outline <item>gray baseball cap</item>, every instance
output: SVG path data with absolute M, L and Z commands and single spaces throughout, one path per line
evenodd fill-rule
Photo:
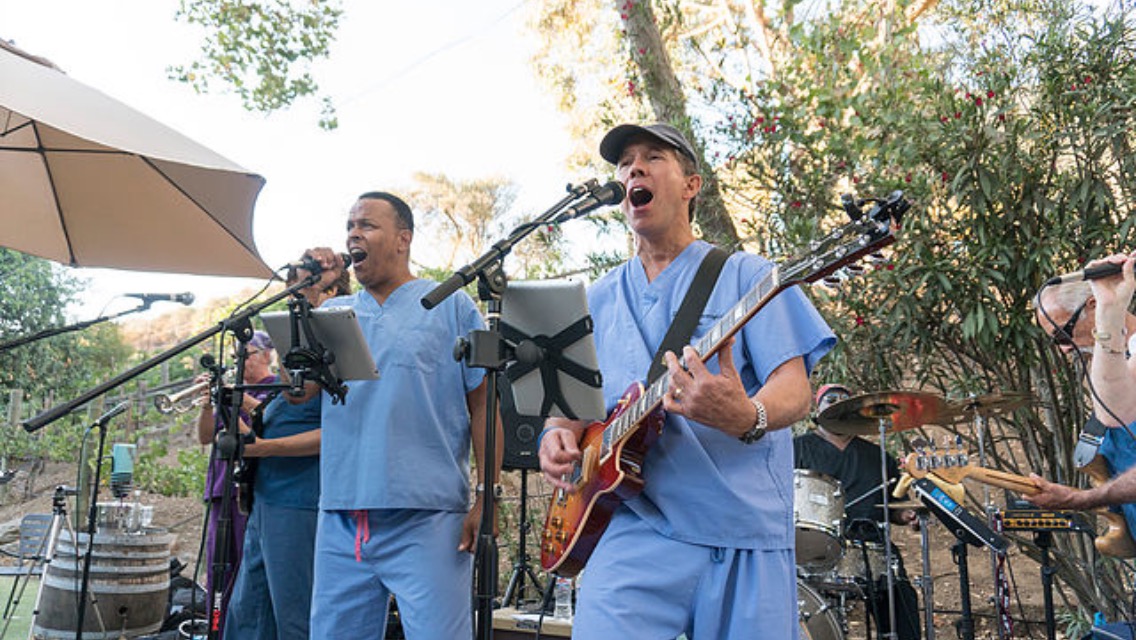
M 630 124 L 623 124 L 615 127 L 606 134 L 600 144 L 600 155 L 611 164 L 617 164 L 624 148 L 629 140 L 636 135 L 643 135 L 652 137 L 674 148 L 692 160 L 696 168 L 699 166 L 698 158 L 688 140 L 673 126 L 663 123 L 656 123 L 642 126 Z

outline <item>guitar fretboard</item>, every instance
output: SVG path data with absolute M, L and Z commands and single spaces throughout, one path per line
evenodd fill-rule
M 779 267 L 775 266 L 756 286 L 751 289 L 699 339 L 693 345 L 704 362 L 714 355 L 725 341 L 749 321 L 781 288 L 782 280 Z M 606 457 L 614 447 L 633 435 L 643 419 L 654 411 L 661 403 L 668 386 L 668 375 L 660 375 L 623 413 L 606 427 L 603 434 L 602 457 Z M 680 356 L 680 361 L 685 365 L 684 359 Z

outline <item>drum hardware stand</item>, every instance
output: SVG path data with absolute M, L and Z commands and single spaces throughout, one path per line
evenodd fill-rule
M 930 523 L 928 511 L 922 509 L 917 511 L 917 516 L 920 527 L 920 536 L 922 560 L 922 574 L 916 579 L 922 591 L 925 634 L 925 640 L 935 640 L 935 630 L 933 618 L 933 582 L 930 571 L 929 527 Z
M 974 427 L 978 445 L 979 463 L 984 469 L 987 465 L 985 446 L 985 431 L 987 424 L 987 419 L 981 410 L 975 410 Z M 995 516 L 998 510 L 992 503 L 989 487 L 983 482 L 982 487 L 984 513 L 988 524 L 993 526 Z M 1000 620 L 1002 612 L 1001 599 L 995 598 L 995 608 L 996 614 L 999 618 L 999 623 L 995 625 L 997 630 L 997 637 L 1002 640 L 1006 637 Z M 991 576 L 998 576 L 999 555 L 997 551 L 990 549 Z M 961 436 L 956 436 L 956 444 L 961 451 Z M 971 402 L 976 401 L 977 396 L 971 394 Z
M 1053 595 L 1054 576 L 1058 569 L 1050 564 L 1050 549 L 1052 545 L 1052 532 L 1044 531 L 1034 531 L 1033 540 L 1040 550 L 1041 557 L 1040 568 L 1043 591 L 1043 597 L 1047 640 L 1056 640 L 1056 626 Z
M 883 540 L 885 556 L 885 570 L 887 590 L 887 613 L 889 624 L 889 630 L 881 636 L 891 640 L 896 640 L 897 627 L 895 609 L 894 579 L 892 567 L 893 561 L 893 551 L 891 543 L 891 529 L 889 505 L 889 480 L 887 470 L 887 456 L 885 440 L 890 424 L 889 417 L 881 416 L 878 422 L 880 439 L 879 443 L 880 453 L 884 520 L 883 533 Z M 867 566 L 867 559 L 865 554 L 865 563 Z
M 506 607 L 513 603 L 519 608 L 524 599 L 526 576 L 539 593 L 544 590 L 534 571 L 528 563 L 527 537 L 530 527 L 527 517 L 526 507 L 527 503 L 527 477 L 528 469 L 521 467 L 519 520 L 520 522 L 517 554 L 501 605 Z

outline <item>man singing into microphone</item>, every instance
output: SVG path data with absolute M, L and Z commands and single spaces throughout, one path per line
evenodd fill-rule
M 774 297 L 705 365 L 692 347 L 679 348 L 687 366 L 680 365 L 675 353 L 667 351 L 666 425 L 643 461 L 644 492 L 619 506 L 591 555 L 581 584 L 573 632 L 574 638 L 673 638 L 682 633 L 694 638 L 780 640 L 798 635 L 792 507 L 792 448 L 788 426 L 807 415 L 811 399 L 808 372 L 835 343 L 834 336 L 798 288 L 792 288 Z M 669 124 L 621 125 L 609 131 L 600 144 L 600 155 L 615 166 L 616 175 L 628 193 L 621 206 L 636 239 L 636 255 L 595 283 L 588 292 L 608 409 L 612 409 L 630 383 L 643 381 L 710 245 L 695 238 L 692 226 L 696 197 L 702 184 L 697 157 L 686 137 Z M 693 336 L 700 337 L 771 271 L 772 263 L 752 254 L 735 253 L 725 261 Z M 572 492 L 576 487 L 567 481 L 581 456 L 578 443 L 586 424 L 553 419 L 542 434 L 539 454 L 543 473 L 554 486 Z
M 1121 506 L 1131 534 L 1136 531 L 1136 383 L 1136 362 L 1130 357 L 1136 344 L 1136 316 L 1127 310 L 1136 287 L 1133 271 L 1136 254 L 1130 256 L 1118 255 L 1090 263 L 1089 268 L 1107 264 L 1122 265 L 1119 273 L 1090 280 L 1045 287 L 1038 297 L 1038 321 L 1064 352 L 1079 349 L 1092 355 L 1090 370 L 1091 380 L 1096 393 L 1093 397 L 1094 414 L 1107 428 L 1099 453 L 1107 462 L 1114 479 L 1095 488 L 1083 491 L 1049 482 L 1035 475 L 1030 476 L 1041 492 L 1026 499 L 1044 508 L 1090 509 L 1102 506 Z
M 361 195 L 349 212 L 347 246 L 361 292 L 327 301 L 324 306 L 352 306 L 381 375 L 378 380 L 350 381 L 345 403 L 336 405 L 325 397 L 322 408 L 321 490 L 311 625 L 312 638 L 383 638 L 389 595 L 396 597 L 405 635 L 409 640 L 460 639 L 472 637 L 471 590 L 472 558 L 483 502 L 496 496 L 495 478 L 479 477 L 473 508 L 469 508 L 469 458 L 471 442 L 479 473 L 485 467 L 486 373 L 453 360 L 454 341 L 485 325 L 471 298 L 460 290 L 429 311 L 419 302 L 437 283 L 413 277 L 409 264 L 414 222 L 411 210 L 401 198 L 381 191 Z M 343 265 L 333 250 L 321 248 L 308 251 L 324 270 L 321 282 L 330 282 Z

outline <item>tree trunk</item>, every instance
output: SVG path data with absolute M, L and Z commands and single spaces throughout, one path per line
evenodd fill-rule
M 705 239 L 727 249 L 740 249 L 740 240 L 723 200 L 719 181 L 706 159 L 704 147 L 693 133 L 690 118 L 686 111 L 686 100 L 672 66 L 656 22 L 654 11 L 646 0 L 626 0 L 619 6 L 632 60 L 638 68 L 642 83 L 640 89 L 648 99 L 657 119 L 678 127 L 691 142 L 698 156 L 704 182 L 698 198 L 697 220 Z

